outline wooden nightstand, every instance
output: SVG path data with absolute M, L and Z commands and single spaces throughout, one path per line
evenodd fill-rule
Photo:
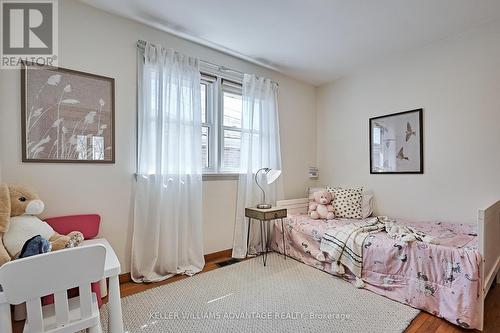
M 265 222 L 269 222 L 277 219 L 281 220 L 282 231 L 283 249 L 283 255 L 286 260 L 285 238 L 284 225 L 283 219 L 287 217 L 287 209 L 285 208 L 273 207 L 269 209 L 249 208 L 245 208 L 245 215 L 248 219 L 247 242 L 247 254 L 248 252 L 249 241 L 250 231 L 250 227 L 252 219 L 259 220 L 261 225 L 260 227 L 261 231 L 261 241 L 266 247 L 265 251 L 262 253 L 264 266 L 266 266 L 268 249 L 267 246 L 267 238 L 265 230 Z

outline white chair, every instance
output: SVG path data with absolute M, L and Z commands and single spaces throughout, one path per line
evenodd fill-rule
M 87 329 L 89 333 L 98 333 L 102 332 L 98 307 L 95 293 L 91 293 L 91 283 L 101 280 L 103 276 L 106 252 L 106 248 L 102 245 L 90 245 L 57 251 L 12 261 L 0 267 L 0 283 L 9 304 L 19 304 L 26 301 L 27 317 L 24 329 L 24 333 L 72 333 Z M 46 296 L 54 293 L 54 304 L 41 307 L 41 297 Z M 66 290 L 79 287 L 79 297 L 68 299 Z

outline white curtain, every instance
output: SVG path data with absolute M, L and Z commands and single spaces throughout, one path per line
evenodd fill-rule
M 135 198 L 134 221 L 131 268 L 132 279 L 136 282 L 150 282 L 163 280 L 177 274 L 186 274 L 191 275 L 201 271 L 204 265 L 202 219 L 202 186 L 200 76 L 198 60 L 178 53 L 173 50 L 147 43 L 143 57 L 139 57 L 138 85 L 138 171 Z
M 245 207 L 255 207 L 262 199 L 262 193 L 255 183 L 254 178 L 256 172 L 263 167 L 282 170 L 279 131 L 279 125 L 277 95 L 278 89 L 277 84 L 267 79 L 245 74 L 243 82 L 242 93 L 243 102 L 241 152 L 237 200 L 237 207 L 235 221 L 232 257 L 237 258 L 244 258 L 247 253 L 247 233 L 248 221 L 245 217 Z M 266 191 L 266 202 L 274 205 L 276 200 L 283 198 L 283 188 L 281 178 L 269 186 L 262 177 L 260 182 Z M 256 254 L 264 249 L 260 239 L 260 223 L 254 220 L 251 224 L 249 247 L 249 254 Z

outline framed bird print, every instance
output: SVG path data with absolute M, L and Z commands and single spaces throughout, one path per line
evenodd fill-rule
M 372 118 L 369 119 L 370 141 L 370 174 L 423 174 L 423 109 L 416 109 L 408 111 Z

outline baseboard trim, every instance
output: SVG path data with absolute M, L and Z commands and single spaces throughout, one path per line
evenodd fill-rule
M 124 273 L 119 275 L 119 284 L 123 284 L 125 283 L 132 282 L 132 280 L 130 272 L 126 273 Z
M 211 262 L 215 261 L 219 259 L 224 259 L 232 256 L 232 249 L 226 249 L 228 250 L 224 250 L 204 255 L 205 262 Z M 124 273 L 119 275 L 119 282 L 120 284 L 124 284 L 130 282 L 132 282 L 132 280 L 130 272 L 126 273 Z
M 204 255 L 205 262 L 211 262 L 220 259 L 227 258 L 232 256 L 232 249 L 228 249 L 226 250 L 219 251 L 217 252 L 211 253 Z

